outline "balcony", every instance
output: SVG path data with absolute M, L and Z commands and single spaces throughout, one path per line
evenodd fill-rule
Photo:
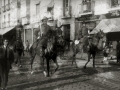
M 2 6 L 2 12 L 5 12 L 5 6 Z
M 64 7 L 63 10 L 63 14 L 62 18 L 71 18 L 71 7 L 69 5 L 68 7 Z
M 5 7 L 6 11 L 9 11 L 10 9 L 10 4 L 7 4 Z
M 79 15 L 80 17 L 85 15 L 89 15 L 93 14 L 94 7 L 95 5 L 95 1 L 90 1 L 92 0 L 88 1 L 90 0 L 86 1 L 86 2 L 81 4 L 80 7 L 81 10 L 80 11 Z

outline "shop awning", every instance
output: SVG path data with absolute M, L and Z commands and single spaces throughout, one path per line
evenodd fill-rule
M 12 30 L 14 27 L 8 27 L 10 28 L 1 29 L 0 31 L 0 35 L 3 35 Z
M 92 32 L 90 32 L 90 34 L 94 34 L 101 30 L 105 33 L 112 32 L 120 31 L 120 24 L 119 26 L 120 22 L 120 18 L 115 18 L 113 19 L 105 19 L 101 20 L 99 24 L 94 28 Z

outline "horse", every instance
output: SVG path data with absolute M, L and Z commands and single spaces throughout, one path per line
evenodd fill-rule
M 17 39 L 14 43 L 13 48 L 14 52 L 15 52 L 17 57 L 16 58 L 15 64 L 17 64 L 19 60 L 19 65 L 20 63 L 19 67 L 23 66 L 21 64 L 21 55 L 23 54 L 24 57 L 24 47 L 22 41 L 22 40 Z
M 103 49 L 103 37 L 105 36 L 103 31 L 100 30 L 100 31 L 92 36 L 87 35 L 82 37 L 80 38 L 82 39 L 74 40 L 72 43 L 73 57 L 72 64 L 72 66 L 74 61 L 77 68 L 78 67 L 76 61 L 76 54 L 77 56 L 78 52 L 81 52 L 82 55 L 83 51 L 85 54 L 86 52 L 88 56 L 88 60 L 84 67 L 85 69 L 90 60 L 92 54 L 93 62 L 93 67 L 95 67 L 95 60 L 96 52 Z
M 31 75 L 33 72 L 32 68 L 34 68 L 32 66 L 35 56 L 38 55 L 40 59 L 40 64 L 42 68 L 43 72 L 45 76 L 46 78 L 46 76 L 49 77 L 50 75 L 49 71 L 50 73 L 50 68 L 49 64 L 51 63 L 49 63 L 52 59 L 56 65 L 56 70 L 55 68 L 54 73 L 58 70 L 59 66 L 57 60 L 58 53 L 57 42 L 58 41 L 57 32 L 56 30 L 52 30 L 52 32 L 49 38 L 47 38 L 49 39 L 45 41 L 47 44 L 48 45 L 44 48 L 41 47 L 41 43 L 42 45 L 41 40 L 41 39 L 34 43 L 33 44 L 30 48 L 31 63 Z M 46 73 L 44 65 L 44 61 L 46 58 L 47 69 L 47 73 Z
M 64 38 L 62 34 L 63 34 L 63 30 L 62 32 L 61 27 L 64 25 L 60 25 L 62 26 L 56 28 L 56 32 L 57 44 L 57 49 L 59 53 L 58 53 L 60 56 L 60 58 L 63 54 L 64 57 L 65 47 L 65 42 Z

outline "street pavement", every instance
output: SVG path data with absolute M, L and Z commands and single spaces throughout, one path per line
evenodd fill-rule
M 101 62 L 103 59 L 103 58 L 102 54 L 97 55 L 96 58 L 96 68 L 92 68 L 92 59 L 91 61 L 88 65 L 86 69 L 83 68 L 84 65 L 87 61 L 86 54 L 83 54 L 81 59 L 81 54 L 78 54 L 76 59 L 77 65 L 80 68 L 76 68 L 75 64 L 72 65 L 72 52 L 66 52 L 65 55 L 65 57 L 61 59 L 59 57 L 58 60 L 59 66 L 60 66 L 57 72 L 56 72 L 49 77 L 45 77 L 42 71 L 41 72 L 40 61 L 36 55 L 33 66 L 34 73 L 32 75 L 30 72 L 30 61 L 29 54 L 25 52 L 25 56 L 21 58 L 22 62 L 22 66 L 21 68 L 13 64 L 12 70 L 11 70 L 9 75 L 8 90 L 120 90 L 120 84 L 119 86 L 120 80 L 120 64 L 116 64 L 116 60 L 109 60 L 105 62 L 101 63 Z M 51 64 L 51 70 L 52 72 L 55 68 L 55 66 L 52 61 Z

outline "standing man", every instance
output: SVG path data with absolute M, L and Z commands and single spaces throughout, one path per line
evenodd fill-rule
M 2 90 L 6 90 L 7 83 L 8 81 L 8 77 L 10 69 L 12 68 L 11 65 L 14 61 L 14 54 L 12 48 L 7 44 L 9 43 L 7 39 L 6 38 L 3 42 L 3 44 L 4 45 L 0 46 L 0 86 Z
M 15 64 L 17 64 L 19 65 L 17 66 L 22 67 L 21 62 L 21 55 L 23 54 L 24 57 L 24 47 L 21 39 L 18 38 L 14 44 L 14 48 L 13 46 L 14 50 L 14 52 L 15 52 L 17 57 L 16 58 Z M 18 62 L 19 62 L 20 63 L 18 63 Z
M 29 41 L 27 39 L 26 44 L 26 52 L 29 52 Z

